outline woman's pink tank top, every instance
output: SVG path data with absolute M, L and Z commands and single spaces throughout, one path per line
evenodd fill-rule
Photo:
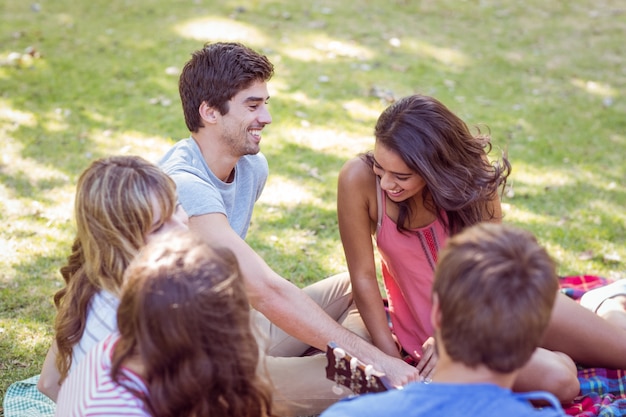
M 394 333 L 405 351 L 417 359 L 422 352 L 422 345 L 427 338 L 433 335 L 433 328 L 430 318 L 432 304 L 431 293 L 435 267 L 439 251 L 444 245 L 448 237 L 444 225 L 439 219 L 425 227 L 407 230 L 403 234 L 397 230 L 396 225 L 386 214 L 386 195 L 377 183 L 379 215 L 376 234 L 376 242 L 381 258 L 383 281 L 389 304 L 389 309 Z

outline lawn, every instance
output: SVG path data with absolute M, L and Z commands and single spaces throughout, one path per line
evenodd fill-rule
M 58 271 L 69 252 L 74 230 L 72 214 L 75 179 L 93 159 L 110 154 L 139 154 L 154 161 L 178 139 L 188 136 L 178 98 L 177 76 L 192 51 L 209 41 L 241 41 L 269 56 L 277 70 L 269 86 L 274 123 L 264 130 L 263 149 L 270 163 L 270 180 L 253 219 L 248 241 L 280 274 L 302 285 L 346 269 L 336 221 L 336 179 L 345 160 L 373 146 L 372 130 L 378 115 L 395 98 L 418 92 L 436 96 L 471 125 L 488 126 L 494 142 L 494 158 L 506 152 L 514 168 L 503 198 L 504 221 L 533 231 L 560 265 L 561 275 L 592 274 L 614 279 L 626 278 L 626 46 L 626 4 L 620 0 L 525 1 L 327 0 L 300 2 L 281 0 L 202 1 L 114 0 L 24 2 L 5 0 L 0 4 L 0 222 L 0 397 L 12 382 L 38 373 L 51 339 L 54 314 L 52 296 L 63 283 Z

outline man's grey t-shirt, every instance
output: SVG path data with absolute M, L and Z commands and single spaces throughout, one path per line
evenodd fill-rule
M 241 157 L 236 165 L 234 178 L 231 183 L 226 183 L 217 178 L 209 168 L 204 159 L 199 147 L 192 137 L 178 141 L 162 158 L 158 164 L 176 183 L 179 201 L 190 217 L 213 213 L 222 213 L 226 216 L 232 229 L 243 238 L 246 236 L 251 219 L 254 205 L 260 196 L 266 182 L 269 171 L 267 160 L 261 153 Z

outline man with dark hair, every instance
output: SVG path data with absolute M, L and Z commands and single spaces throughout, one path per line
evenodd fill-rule
M 332 383 L 324 378 L 325 355 L 300 357 L 312 346 L 324 350 L 328 342 L 334 341 L 364 359 L 375 363 L 399 385 L 419 378 L 418 372 L 400 359 L 386 355 L 365 340 L 369 337 L 353 303 L 349 278 L 346 273 L 322 280 L 304 289 L 299 288 L 273 271 L 245 241 L 255 202 L 260 196 L 268 175 L 268 163 L 259 150 L 263 127 L 272 121 L 267 105 L 269 98 L 267 82 L 273 74 L 273 66 L 266 57 L 239 43 L 213 43 L 194 53 L 181 72 L 179 87 L 186 123 L 192 135 L 178 142 L 158 163 L 176 181 L 180 202 L 189 216 L 189 228 L 208 241 L 231 249 L 238 258 L 253 311 L 254 320 L 261 331 L 260 343 L 268 354 L 267 364 L 271 379 L 277 391 L 275 398 L 278 403 L 289 406 L 293 414 L 317 414 L 350 392 L 335 395 Z
M 511 388 L 519 370 L 529 359 L 537 347 L 548 324 L 559 286 L 553 260 L 530 233 L 513 227 L 489 223 L 480 223 L 452 237 L 442 251 L 436 268 L 432 295 L 433 305 L 431 317 L 434 327 L 439 359 L 430 384 L 412 383 L 399 390 L 388 391 L 380 394 L 370 394 L 339 402 L 323 413 L 321 417 L 370 416 L 392 415 L 410 417 L 435 416 L 449 417 L 464 416 L 565 416 L 564 412 L 556 398 L 547 392 L 512 393 Z M 540 402 L 546 408 L 536 409 L 529 401 Z

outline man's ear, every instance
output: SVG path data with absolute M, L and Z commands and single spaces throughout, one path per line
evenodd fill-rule
M 199 108 L 199 113 L 201 118 L 205 123 L 212 124 L 216 123 L 220 114 L 217 109 L 208 105 L 206 101 L 203 101 Z
M 432 323 L 434 329 L 437 330 L 441 327 L 441 315 L 439 299 L 437 294 L 433 292 L 432 298 L 431 321 L 431 325 Z

